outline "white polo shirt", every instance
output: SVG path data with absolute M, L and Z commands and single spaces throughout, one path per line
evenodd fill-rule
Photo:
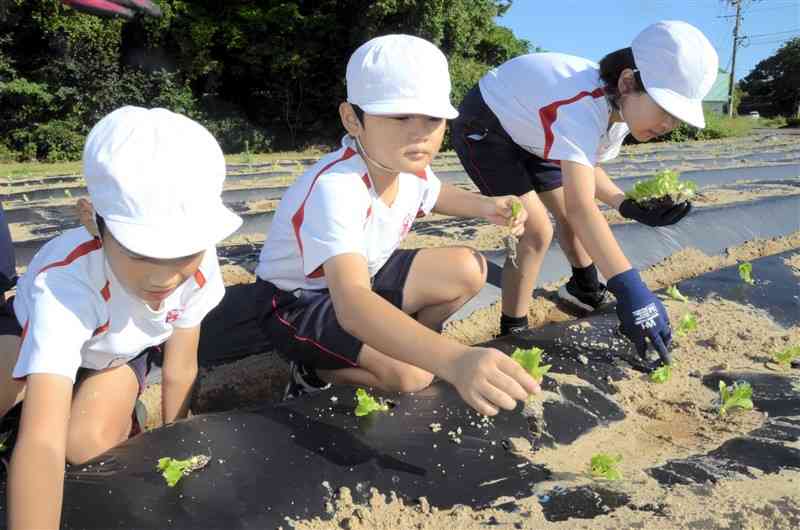
M 283 290 L 328 288 L 322 265 L 331 258 L 348 252 L 363 255 L 368 263 L 370 277 L 374 276 L 386 262 L 408 233 L 415 218 L 430 213 L 437 201 L 442 184 L 429 167 L 419 174 L 399 173 L 399 192 L 391 208 L 381 201 L 367 172 L 367 167 L 349 137 L 345 137 L 342 148 L 324 157 L 296 181 L 283 196 L 261 252 L 256 274 L 262 279 L 271 282 Z
M 79 367 L 100 370 L 125 364 L 149 347 L 161 344 L 171 336 L 174 328 L 190 328 L 198 325 L 209 311 L 217 305 L 224 294 L 224 287 L 214 247 L 207 250 L 197 273 L 182 284 L 154 311 L 145 302 L 128 294 L 115 277 L 108 264 L 100 242 L 81 227 L 69 230 L 45 244 L 31 262 L 27 271 L 19 280 L 13 305 L 16 316 L 23 329 L 21 348 L 12 377 L 23 378 L 34 373 L 48 373 L 66 376 L 74 382 Z
M 626 123 L 615 123 L 609 129 L 608 122 L 612 110 L 606 99 L 597 64 L 586 59 L 558 53 L 535 53 L 514 58 L 487 73 L 479 82 L 482 97 L 511 138 L 524 149 L 542 158 L 555 161 L 568 160 L 592 167 L 598 163 L 610 160 L 617 156 L 623 141 L 630 131 Z

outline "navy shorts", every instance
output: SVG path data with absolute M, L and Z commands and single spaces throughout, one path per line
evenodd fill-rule
M 0 305 L 0 335 L 9 335 L 22 336 L 22 329 L 18 322 L 13 309 L 13 302 L 14 298 L 13 296 Z M 139 395 L 144 391 L 146 378 L 152 364 L 150 355 L 154 350 L 158 350 L 161 346 L 155 346 L 144 350 L 139 355 L 128 362 L 128 366 L 133 370 L 139 384 Z M 84 368 L 80 368 L 76 377 L 76 383 L 91 374 L 94 370 Z
M 325 370 L 356 367 L 363 342 L 345 331 L 338 322 L 329 290 L 306 290 L 300 289 L 290 292 L 279 289 L 272 283 L 258 278 L 255 285 L 256 296 L 263 310 L 260 316 L 261 327 L 267 334 L 271 343 L 286 360 L 299 362 L 310 368 L 317 368 Z M 404 249 L 395 251 L 384 265 L 372 279 L 372 290 L 397 308 L 402 308 L 404 287 L 412 264 L 419 249 L 408 250 Z
M 516 143 L 503 128 L 496 116 L 486 104 L 477 85 L 466 94 L 459 108 L 459 116 L 451 122 L 451 137 L 453 145 L 466 172 L 482 193 L 488 196 L 514 195 L 521 196 L 531 191 L 546 192 L 562 187 L 562 173 L 558 163 L 543 159 L 525 150 Z

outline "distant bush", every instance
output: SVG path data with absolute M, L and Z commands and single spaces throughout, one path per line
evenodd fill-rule
M 787 125 L 787 118 L 783 116 L 775 116 L 777 117 L 765 118 L 760 118 L 756 121 L 759 127 L 774 128 L 778 128 L 783 127 Z
M 16 161 L 20 154 L 14 151 L 2 143 L 0 143 L 0 163 L 11 162 Z
M 706 126 L 703 130 L 684 123 L 669 133 L 661 138 L 665 141 L 680 142 L 690 140 L 704 140 L 743 136 L 749 133 L 758 122 L 748 117 L 730 117 L 711 112 L 706 112 L 705 115 Z
M 256 153 L 269 151 L 273 143 L 273 136 L 267 131 L 258 127 L 242 116 L 229 116 L 220 118 L 206 118 L 200 120 L 213 135 L 219 143 L 224 153 L 237 153 L 246 152 Z
M 786 121 L 786 125 L 787 127 L 796 128 L 800 127 L 800 118 L 787 118 Z
M 54 120 L 43 124 L 39 124 L 27 129 L 20 129 L 12 133 L 13 144 L 20 153 L 17 159 L 28 160 L 35 160 L 53 162 L 76 160 L 81 158 L 85 137 L 74 122 L 65 120 Z

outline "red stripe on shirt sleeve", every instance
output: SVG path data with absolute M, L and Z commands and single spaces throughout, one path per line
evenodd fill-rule
M 313 179 L 305 196 L 298 209 L 292 217 L 291 220 L 302 259 L 303 253 L 303 245 L 301 235 L 301 228 L 304 220 L 305 208 L 306 203 L 319 177 L 332 167 L 338 163 L 347 160 L 357 153 L 355 151 L 348 147 L 340 158 L 331 162 L 320 170 Z
M 79 245 L 69 253 L 65 259 L 51 263 L 39 270 L 39 273 L 43 272 L 51 268 L 64 266 L 68 265 L 77 259 L 91 252 L 102 248 L 102 244 L 99 238 L 95 238 Z
M 560 106 L 574 103 L 584 97 L 590 96 L 594 98 L 598 98 L 603 96 L 604 92 L 602 88 L 597 88 L 591 92 L 583 91 L 568 99 L 555 101 L 539 109 L 539 114 L 545 137 L 545 144 L 543 158 L 549 160 L 550 150 L 554 141 L 554 136 L 552 130 L 552 124 L 556 121 L 558 110 Z

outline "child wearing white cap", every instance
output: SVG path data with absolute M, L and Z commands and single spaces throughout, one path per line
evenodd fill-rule
M 559 292 L 560 297 L 589 312 L 606 302 L 606 287 L 599 281 L 597 268 L 608 281 L 608 288 L 615 296 L 622 331 L 633 341 L 640 355 L 647 356 L 647 340 L 667 363 L 671 334 L 668 317 L 660 301 L 650 292 L 622 252 L 594 199 L 618 209 L 623 216 L 653 226 L 672 225 L 691 210 L 689 202 L 647 211 L 626 198 L 598 164 L 616 157 L 627 134 L 643 142 L 670 131 L 682 121 L 698 127 L 704 127 L 702 101 L 716 78 L 719 57 L 699 29 L 680 21 L 663 21 L 645 28 L 633 41 L 632 46 L 607 55 L 599 65 L 582 58 L 556 53 L 538 53 L 517 57 L 488 72 L 465 98 L 452 128 L 453 144 L 468 174 L 485 195 L 519 195 L 529 215 L 517 256 L 518 267 L 507 259 L 502 278 L 502 335 L 526 328 L 530 296 L 554 232 L 546 210 L 556 217 L 559 243 L 572 265 L 573 276 Z
M 78 207 L 82 225 L 51 240 L 38 252 L 18 282 L 16 294 L 3 308 L 0 342 L 0 418 L 24 397 L 18 435 L 9 470 L 9 523 L 11 528 L 55 528 L 59 526 L 65 460 L 73 464 L 87 461 L 128 438 L 132 430 L 134 405 L 143 387 L 152 349 L 163 347 L 163 419 L 167 423 L 186 416 L 190 392 L 197 374 L 197 347 L 201 320 L 222 299 L 224 288 L 214 245 L 237 229 L 242 221 L 222 204 L 221 195 L 226 166 L 220 147 L 209 132 L 196 122 L 167 110 L 124 107 L 104 117 L 89 133 L 83 155 L 84 173 L 91 202 L 81 198 Z
M 518 364 L 496 349 L 464 346 L 439 334 L 445 320 L 479 291 L 486 280 L 486 261 L 477 251 L 464 247 L 411 250 L 397 249 L 416 218 L 434 212 L 450 215 L 480 217 L 507 227 L 512 220 L 512 197 L 488 198 L 441 183 L 429 166 L 442 143 L 446 120 L 458 115 L 450 102 L 450 81 L 446 58 L 433 44 L 408 35 L 388 35 L 365 42 L 350 58 L 347 68 L 347 101 L 339 106 L 340 117 L 347 134 L 340 149 L 324 157 L 291 186 L 282 199 L 261 252 L 255 295 L 263 306 L 262 323 L 276 347 L 290 362 L 291 374 L 285 397 L 290 398 L 324 388 L 331 383 L 362 385 L 403 392 L 419 391 L 429 385 L 435 375 L 452 383 L 469 404 L 484 414 L 496 414 L 499 408 L 509 409 L 539 387 Z M 512 232 L 519 234 L 525 219 L 524 213 L 512 223 Z

